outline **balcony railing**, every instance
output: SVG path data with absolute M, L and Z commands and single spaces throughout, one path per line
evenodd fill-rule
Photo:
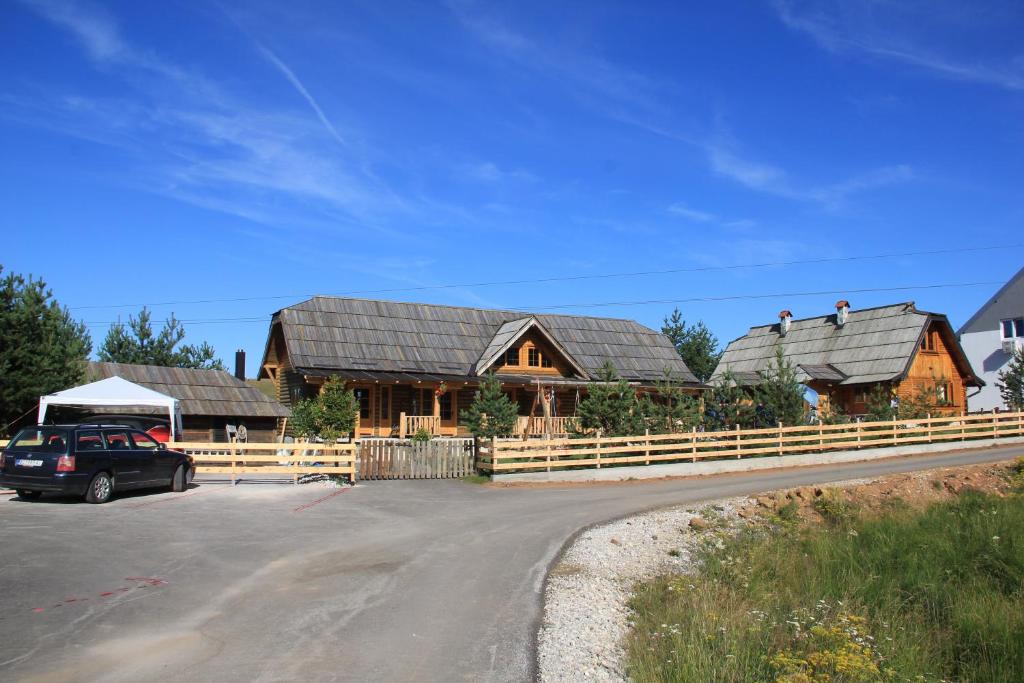
M 551 418 L 537 417 L 521 416 L 518 418 L 517 433 L 526 436 L 561 435 L 568 435 L 570 426 L 576 418 L 568 417 L 549 417 Z

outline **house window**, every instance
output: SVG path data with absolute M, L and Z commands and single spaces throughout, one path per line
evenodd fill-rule
M 353 391 L 359 405 L 360 419 L 370 419 L 370 396 L 368 388 L 355 388 Z
M 921 345 L 921 349 L 924 351 L 934 352 L 936 349 L 936 333 L 932 331 L 928 331 L 922 340 Z
M 390 387 L 380 387 L 379 392 L 379 411 L 378 415 L 380 420 L 385 420 L 389 419 L 390 397 Z
M 505 354 L 505 365 L 510 366 L 519 366 L 519 348 L 514 347 L 507 350 Z
M 552 368 L 552 363 L 550 357 L 545 354 L 542 354 L 541 359 L 541 367 L 546 368 Z
M 950 391 L 948 383 L 942 382 L 936 385 L 936 399 L 939 404 L 945 404 L 949 402 Z
M 452 392 L 447 392 L 439 397 L 440 413 L 440 418 L 444 421 L 450 421 L 452 418 Z
M 540 353 L 538 349 L 534 347 L 530 347 L 528 350 L 528 366 L 533 367 L 540 367 Z
M 1015 319 L 1007 319 L 1001 321 L 1001 325 L 1002 339 L 1007 340 L 1007 339 L 1020 338 L 1024 337 L 1024 318 L 1019 318 Z

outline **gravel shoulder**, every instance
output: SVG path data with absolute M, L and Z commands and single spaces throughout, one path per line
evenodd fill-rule
M 694 551 L 709 538 L 703 532 L 709 525 L 735 529 L 747 524 L 762 524 L 782 505 L 793 502 L 802 518 L 814 522 L 813 498 L 822 495 L 822 488 L 805 486 L 794 489 L 782 489 L 752 497 L 736 497 L 652 511 L 587 529 L 579 535 L 550 570 L 545 587 L 543 617 L 537 640 L 538 676 L 543 683 L 558 683 L 584 680 L 615 682 L 627 681 L 623 643 L 629 628 L 630 611 L 627 605 L 635 583 L 661 575 L 686 573 L 692 569 Z M 831 482 L 828 486 L 868 509 L 880 509 L 887 499 L 897 497 L 917 506 L 955 496 L 964 488 L 975 488 L 999 495 L 1007 489 L 1003 473 L 1010 463 L 941 468 L 905 474 Z

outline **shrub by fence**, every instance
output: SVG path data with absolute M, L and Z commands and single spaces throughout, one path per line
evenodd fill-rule
M 478 453 L 478 468 L 491 473 L 502 473 L 571 468 L 599 468 L 611 466 L 696 461 L 700 459 L 736 458 L 856 449 L 912 444 L 966 441 L 1024 435 L 1024 412 L 956 416 L 829 425 L 820 425 L 711 432 L 691 432 L 670 434 L 531 441 L 492 441 Z

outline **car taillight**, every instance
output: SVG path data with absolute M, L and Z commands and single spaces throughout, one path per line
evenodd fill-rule
M 57 461 L 56 472 L 71 472 L 75 471 L 75 456 L 65 455 L 61 455 Z
M 5 451 L 1 450 L 0 451 L 0 469 L 4 468 L 5 462 L 5 458 L 6 456 Z

